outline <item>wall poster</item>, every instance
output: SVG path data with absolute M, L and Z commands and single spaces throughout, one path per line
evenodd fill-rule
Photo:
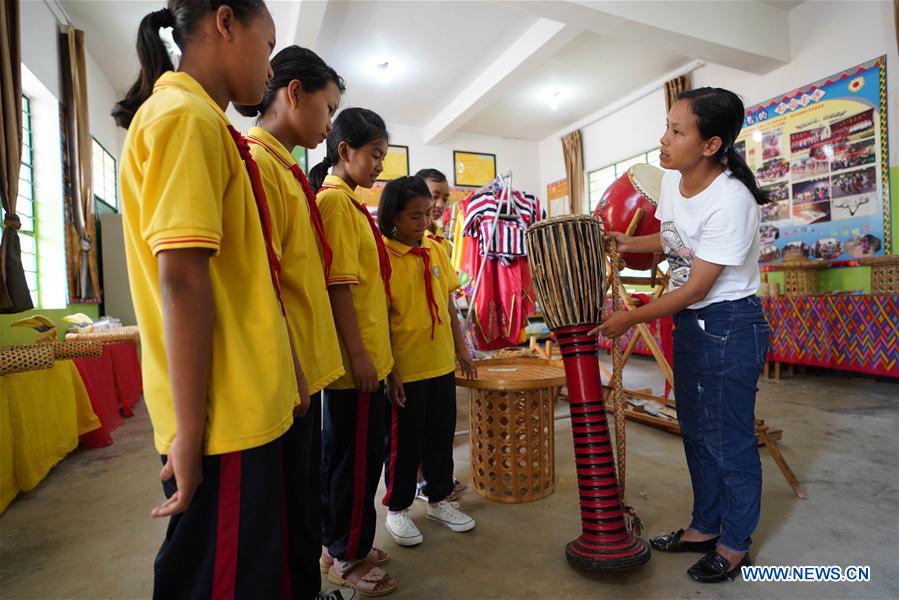
M 762 207 L 761 240 L 761 262 L 780 261 L 785 250 L 800 250 L 806 257 L 841 261 L 891 253 L 886 80 L 886 57 L 883 56 L 759 105 L 748 107 L 743 129 L 734 146 L 746 159 L 762 187 L 769 192 L 774 202 Z

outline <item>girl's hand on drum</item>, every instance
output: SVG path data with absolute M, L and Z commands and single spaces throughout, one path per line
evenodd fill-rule
M 465 377 L 471 379 L 476 379 L 478 375 L 477 373 L 477 369 L 471 357 L 466 349 L 464 352 L 457 353 L 456 358 L 459 365 L 460 369 Z
M 609 238 L 614 239 L 616 243 L 617 252 L 625 252 L 629 251 L 629 245 L 632 241 L 632 236 L 629 236 L 622 232 L 612 231 L 607 234 L 607 245 L 609 245 Z
M 589 332 L 590 335 L 601 334 L 608 338 L 616 338 L 627 332 L 635 323 L 631 311 L 619 311 L 614 313 L 600 325 Z

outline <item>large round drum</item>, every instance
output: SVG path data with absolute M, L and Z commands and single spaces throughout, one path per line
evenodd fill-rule
M 565 372 L 557 362 L 535 358 L 501 358 L 477 361 L 478 378 L 469 380 L 459 372 L 455 373 L 457 385 L 471 388 L 470 417 L 470 452 L 474 489 L 480 495 L 492 501 L 504 503 L 527 503 L 547 497 L 554 492 L 554 407 L 560 388 L 565 382 Z
M 660 232 L 660 222 L 654 217 L 661 190 L 663 170 L 647 164 L 638 164 L 632 166 L 621 176 L 607 188 L 600 200 L 593 215 L 602 218 L 606 232 L 612 231 L 625 232 L 638 209 L 643 209 L 644 213 L 634 233 L 636 237 Z M 644 270 L 651 269 L 662 260 L 662 255 L 625 253 L 620 256 L 623 261 L 631 269 Z

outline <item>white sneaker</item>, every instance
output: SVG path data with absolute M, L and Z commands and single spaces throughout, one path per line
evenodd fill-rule
M 386 528 L 399 546 L 414 546 L 423 543 L 423 536 L 410 517 L 408 509 L 395 513 L 388 512 L 386 522 Z
M 460 503 L 443 500 L 436 505 L 428 503 L 427 510 L 427 517 L 438 522 L 456 532 L 463 532 L 471 530 L 475 527 L 475 520 L 458 509 Z

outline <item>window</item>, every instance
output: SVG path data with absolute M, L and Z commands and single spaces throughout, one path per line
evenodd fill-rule
M 648 164 L 660 167 L 660 147 L 588 173 L 588 186 L 589 212 L 592 213 L 606 189 L 619 177 L 625 173 L 629 167 L 635 164 Z
M 93 173 L 92 177 L 93 193 L 96 199 L 104 203 L 117 212 L 118 210 L 117 189 L 116 162 L 114 157 L 94 138 L 92 144 L 92 153 Z
M 31 112 L 31 100 L 23 94 L 22 101 L 23 125 L 23 138 L 16 208 L 21 224 L 19 235 L 22 252 L 21 256 L 26 280 L 31 293 L 33 305 L 38 307 L 38 270 L 34 188 L 34 175 Z

